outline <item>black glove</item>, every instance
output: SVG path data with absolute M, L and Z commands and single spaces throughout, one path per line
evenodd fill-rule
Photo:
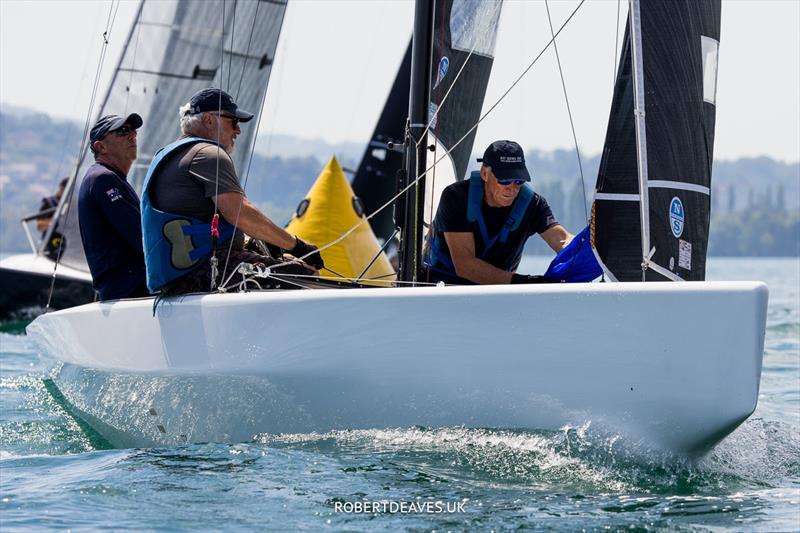
M 530 284 L 553 283 L 557 283 L 560 281 L 555 279 L 539 275 L 512 274 L 511 284 Z
M 296 245 L 288 252 L 297 258 L 300 258 L 309 254 L 310 254 L 302 260 L 313 266 L 317 269 L 322 269 L 324 266 L 324 262 L 316 246 L 311 245 L 303 241 L 298 237 L 296 237 Z

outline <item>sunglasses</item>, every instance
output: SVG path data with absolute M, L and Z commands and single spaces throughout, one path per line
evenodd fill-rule
M 117 136 L 122 137 L 128 136 L 131 132 L 136 133 L 136 129 L 132 128 L 126 125 L 112 132 L 113 133 Z
M 497 181 L 499 185 L 503 186 L 507 186 L 513 183 L 517 186 L 522 186 L 525 182 L 527 180 L 519 179 L 503 179 L 497 178 Z
M 238 127 L 240 120 L 236 117 L 220 113 L 215 113 L 218 117 L 229 119 L 231 122 L 232 128 L 235 129 Z

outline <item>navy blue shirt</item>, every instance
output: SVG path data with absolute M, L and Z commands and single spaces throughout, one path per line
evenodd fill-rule
M 105 300 L 148 295 L 145 280 L 145 268 L 141 227 L 140 205 L 138 196 L 121 172 L 102 163 L 95 163 L 87 171 L 80 188 L 78 201 L 80 230 L 83 247 L 92 276 L 94 288 L 98 291 L 101 300 Z
M 467 219 L 470 180 L 464 180 L 450 185 L 443 190 L 431 230 L 440 246 L 440 250 L 447 261 L 452 262 L 449 249 L 443 234 L 447 232 L 471 232 L 475 240 L 476 256 L 496 267 L 505 271 L 516 272 L 525 243 L 531 235 L 540 234 L 558 223 L 546 199 L 535 192 L 533 198 L 529 205 L 517 230 L 510 233 L 506 243 L 497 243 L 487 250 L 477 223 Z M 498 234 L 511 213 L 512 206 L 502 207 L 491 207 L 483 199 L 481 211 L 490 238 Z M 472 284 L 471 281 L 458 277 L 434 276 L 432 272 L 431 277 L 432 282 L 441 280 L 449 283 Z

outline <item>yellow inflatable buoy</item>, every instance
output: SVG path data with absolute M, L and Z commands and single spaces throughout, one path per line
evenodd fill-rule
M 397 279 L 387 255 L 383 251 L 363 275 L 362 272 L 378 253 L 381 247 L 366 218 L 361 201 L 356 196 L 336 158 L 332 157 L 307 194 L 301 202 L 287 227 L 287 231 L 320 248 L 337 239 L 361 221 L 364 222 L 345 239 L 321 252 L 322 257 L 328 270 L 323 269 L 320 274 L 326 277 L 362 278 L 361 283 L 384 286 L 389 286 L 388 282 Z

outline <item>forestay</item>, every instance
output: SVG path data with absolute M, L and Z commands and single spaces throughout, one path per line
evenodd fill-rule
M 719 0 L 661 1 L 640 2 L 632 0 L 632 13 L 627 27 L 593 205 L 593 245 L 608 279 L 623 281 L 704 280 L 709 227 L 716 96 L 717 64 L 721 8 Z
M 227 2 L 220 0 L 195 1 L 183 0 L 145 0 L 141 5 L 104 101 L 95 117 L 111 114 L 124 115 L 131 112 L 140 113 L 145 123 L 138 133 L 138 158 L 131 170 L 128 181 L 139 191 L 154 152 L 179 137 L 179 108 L 197 90 L 210 86 L 221 87 L 232 95 L 240 107 L 258 113 L 253 124 L 257 124 L 271 71 L 286 6 L 285 0 L 261 0 L 254 2 Z M 66 246 L 60 262 L 72 267 L 88 271 L 82 247 L 78 225 L 77 193 L 84 173 L 94 160 L 87 146 L 82 154 L 76 174 L 72 179 L 58 212 L 65 220 L 59 221 L 59 229 L 66 237 Z M 240 176 L 246 173 L 256 127 L 242 128 L 233 158 Z

